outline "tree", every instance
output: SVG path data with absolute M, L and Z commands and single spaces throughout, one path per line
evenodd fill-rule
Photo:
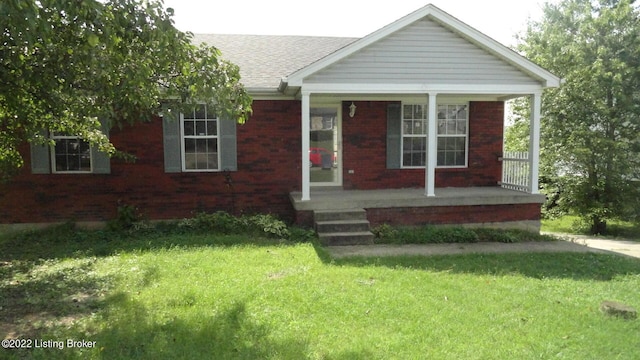
M 164 10 L 162 0 L 112 0 L 99 2 L 94 0 L 5 0 L 0 3 L 0 124 L 0 175 L 8 176 L 24 164 L 18 148 L 26 142 L 43 144 L 50 141 L 42 130 L 78 135 L 109 154 L 117 154 L 116 150 L 102 132 L 99 119 L 115 126 L 149 120 L 158 113 L 166 101 L 176 110 L 187 109 L 200 100 L 227 118 L 243 123 L 251 112 L 251 99 L 241 84 L 238 67 L 221 59 L 219 51 L 213 47 L 192 45 L 192 35 L 175 29 L 171 9 Z
M 560 88 L 546 91 L 543 97 L 543 113 L 541 147 L 541 183 L 559 190 L 557 204 L 560 209 L 576 213 L 589 223 L 592 233 L 605 233 L 607 220 L 637 216 L 640 197 L 638 186 L 640 162 L 640 19 L 637 7 L 630 0 L 564 0 L 557 4 L 545 4 L 542 21 L 530 23 L 518 48 L 529 58 L 561 77 L 564 81 Z

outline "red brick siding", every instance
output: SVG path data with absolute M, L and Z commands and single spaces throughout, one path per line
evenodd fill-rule
M 111 139 L 118 148 L 136 156 L 136 163 L 128 163 L 115 159 L 111 160 L 111 174 L 103 175 L 84 174 L 72 175 L 67 174 L 31 175 L 28 147 L 24 147 L 25 165 L 21 173 L 8 184 L 0 184 L 0 223 L 108 220 L 115 217 L 118 204 L 135 205 L 148 219 L 166 219 L 190 216 L 196 211 L 269 212 L 277 214 L 287 220 L 293 220 L 296 215 L 289 200 L 289 192 L 299 190 L 301 182 L 300 135 L 301 103 L 293 101 L 255 101 L 253 105 L 254 114 L 247 124 L 238 126 L 238 171 L 230 173 L 234 191 L 226 184 L 225 173 L 164 173 L 162 125 L 160 120 L 112 130 Z M 344 189 L 373 189 L 419 187 L 424 186 L 424 170 L 386 170 L 386 114 L 388 102 L 356 102 L 358 109 L 355 118 L 347 117 L 349 102 L 343 102 L 343 147 Z M 436 169 L 436 186 L 493 186 L 500 178 L 500 164 L 497 160 L 502 148 L 502 124 L 503 102 L 471 102 L 470 107 L 470 144 L 469 167 L 464 169 Z
M 540 220 L 540 204 L 530 204 L 494 205 L 468 206 L 452 206 L 420 208 L 385 208 L 367 209 L 367 217 L 373 227 L 384 223 L 399 225 L 447 224 L 472 224 L 536 220 Z
M 118 149 L 134 154 L 137 159 L 135 163 L 128 164 L 114 158 L 111 162 L 111 174 L 104 175 L 84 174 L 61 174 L 31 175 L 28 147 L 23 148 L 26 162 L 21 174 L 8 184 L 0 185 L 0 222 L 5 223 L 108 220 L 115 217 L 118 204 L 135 205 L 145 217 L 152 219 L 163 219 L 187 217 L 197 211 L 272 212 L 292 221 L 294 214 L 288 195 L 290 191 L 299 189 L 301 180 L 300 159 L 300 101 L 255 101 L 253 105 L 254 114 L 247 124 L 238 126 L 238 171 L 230 173 L 233 184 L 234 195 L 233 202 L 231 189 L 226 185 L 224 173 L 164 173 L 162 125 L 160 120 L 111 131 L 111 139 Z
M 388 102 L 355 102 L 357 109 L 355 117 L 343 116 L 343 153 L 344 189 L 374 189 L 424 187 L 424 169 L 386 169 L 386 134 Z M 501 164 L 497 158 L 502 155 L 504 102 L 471 102 L 469 109 L 469 151 L 467 168 L 453 169 L 442 168 L 436 169 L 436 187 L 453 187 L 496 186 L 501 179 Z M 348 107 L 352 102 L 342 102 L 343 114 L 348 114 Z M 353 174 L 348 173 L 353 169 Z

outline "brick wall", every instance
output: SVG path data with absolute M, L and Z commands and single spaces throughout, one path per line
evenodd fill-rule
M 196 211 L 271 212 L 291 221 L 294 216 L 288 193 L 299 188 L 301 179 L 300 160 L 300 101 L 255 101 L 253 105 L 254 115 L 246 124 L 238 126 L 238 171 L 230 173 L 233 189 L 227 185 L 224 173 L 164 173 L 162 123 L 158 118 L 153 122 L 112 130 L 110 136 L 117 148 L 135 155 L 138 160 L 129 164 L 117 159 L 111 160 L 111 174 L 104 175 L 84 174 L 57 174 L 37 175 L 31 174 L 28 147 L 22 148 L 25 159 L 25 165 L 20 174 L 10 184 L 0 184 L 0 223 L 56 222 L 69 220 L 80 221 L 100 221 L 114 218 L 118 204 L 135 205 L 145 217 L 152 219 L 166 219 L 188 217 Z
M 436 224 L 477 224 L 503 222 L 536 221 L 540 220 L 540 204 L 532 203 L 530 204 L 490 205 L 470 206 L 450 206 L 419 208 L 385 208 L 367 209 L 367 217 L 373 227 L 382 224 L 409 225 Z
M 100 221 L 114 218 L 118 204 L 135 205 L 148 219 L 167 219 L 191 216 L 194 212 L 224 210 L 236 213 L 267 212 L 276 214 L 287 220 L 293 220 L 295 216 L 289 197 L 290 191 L 299 191 L 301 182 L 300 135 L 300 101 L 255 101 L 253 105 L 254 114 L 247 124 L 238 126 L 238 171 L 229 173 L 232 187 L 228 186 L 225 173 L 164 173 L 162 126 L 161 120 L 111 130 L 111 140 L 120 149 L 137 157 L 135 164 L 116 159 L 111 160 L 111 174 L 102 175 L 84 174 L 61 174 L 31 175 L 28 146 L 24 146 L 25 164 L 20 175 L 8 184 L 0 184 L 0 223 L 22 223 L 68 221 Z M 358 109 L 355 118 L 343 117 L 344 189 L 370 189 L 424 187 L 424 170 L 417 169 L 395 170 L 386 169 L 386 115 L 388 102 L 356 102 Z M 494 186 L 500 180 L 501 165 L 497 160 L 502 150 L 502 132 L 503 102 L 471 102 L 470 107 L 470 144 L 469 167 L 464 169 L 436 169 L 436 186 Z M 343 102 L 343 114 L 348 114 L 349 102 Z
M 343 149 L 344 189 L 368 189 L 424 187 L 424 169 L 386 169 L 386 130 L 388 102 L 355 102 L 357 109 L 355 117 L 343 116 Z M 436 187 L 496 186 L 501 179 L 502 166 L 497 157 L 502 155 L 504 102 L 471 102 L 469 108 L 469 148 L 468 167 L 461 169 L 436 169 Z M 348 107 L 352 102 L 343 102 L 343 114 L 348 114 Z

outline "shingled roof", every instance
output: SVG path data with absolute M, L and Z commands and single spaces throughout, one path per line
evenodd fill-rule
M 195 44 L 205 43 L 219 49 L 222 53 L 222 57 L 239 66 L 243 84 L 249 89 L 276 90 L 280 83 L 281 78 L 293 73 L 359 39 L 356 38 L 334 37 L 245 35 L 205 34 L 195 34 L 193 40 Z

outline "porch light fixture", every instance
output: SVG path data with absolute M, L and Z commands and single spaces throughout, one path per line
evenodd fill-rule
M 349 107 L 349 117 L 352 118 L 355 116 L 356 110 L 357 108 L 353 101 L 352 103 Z

